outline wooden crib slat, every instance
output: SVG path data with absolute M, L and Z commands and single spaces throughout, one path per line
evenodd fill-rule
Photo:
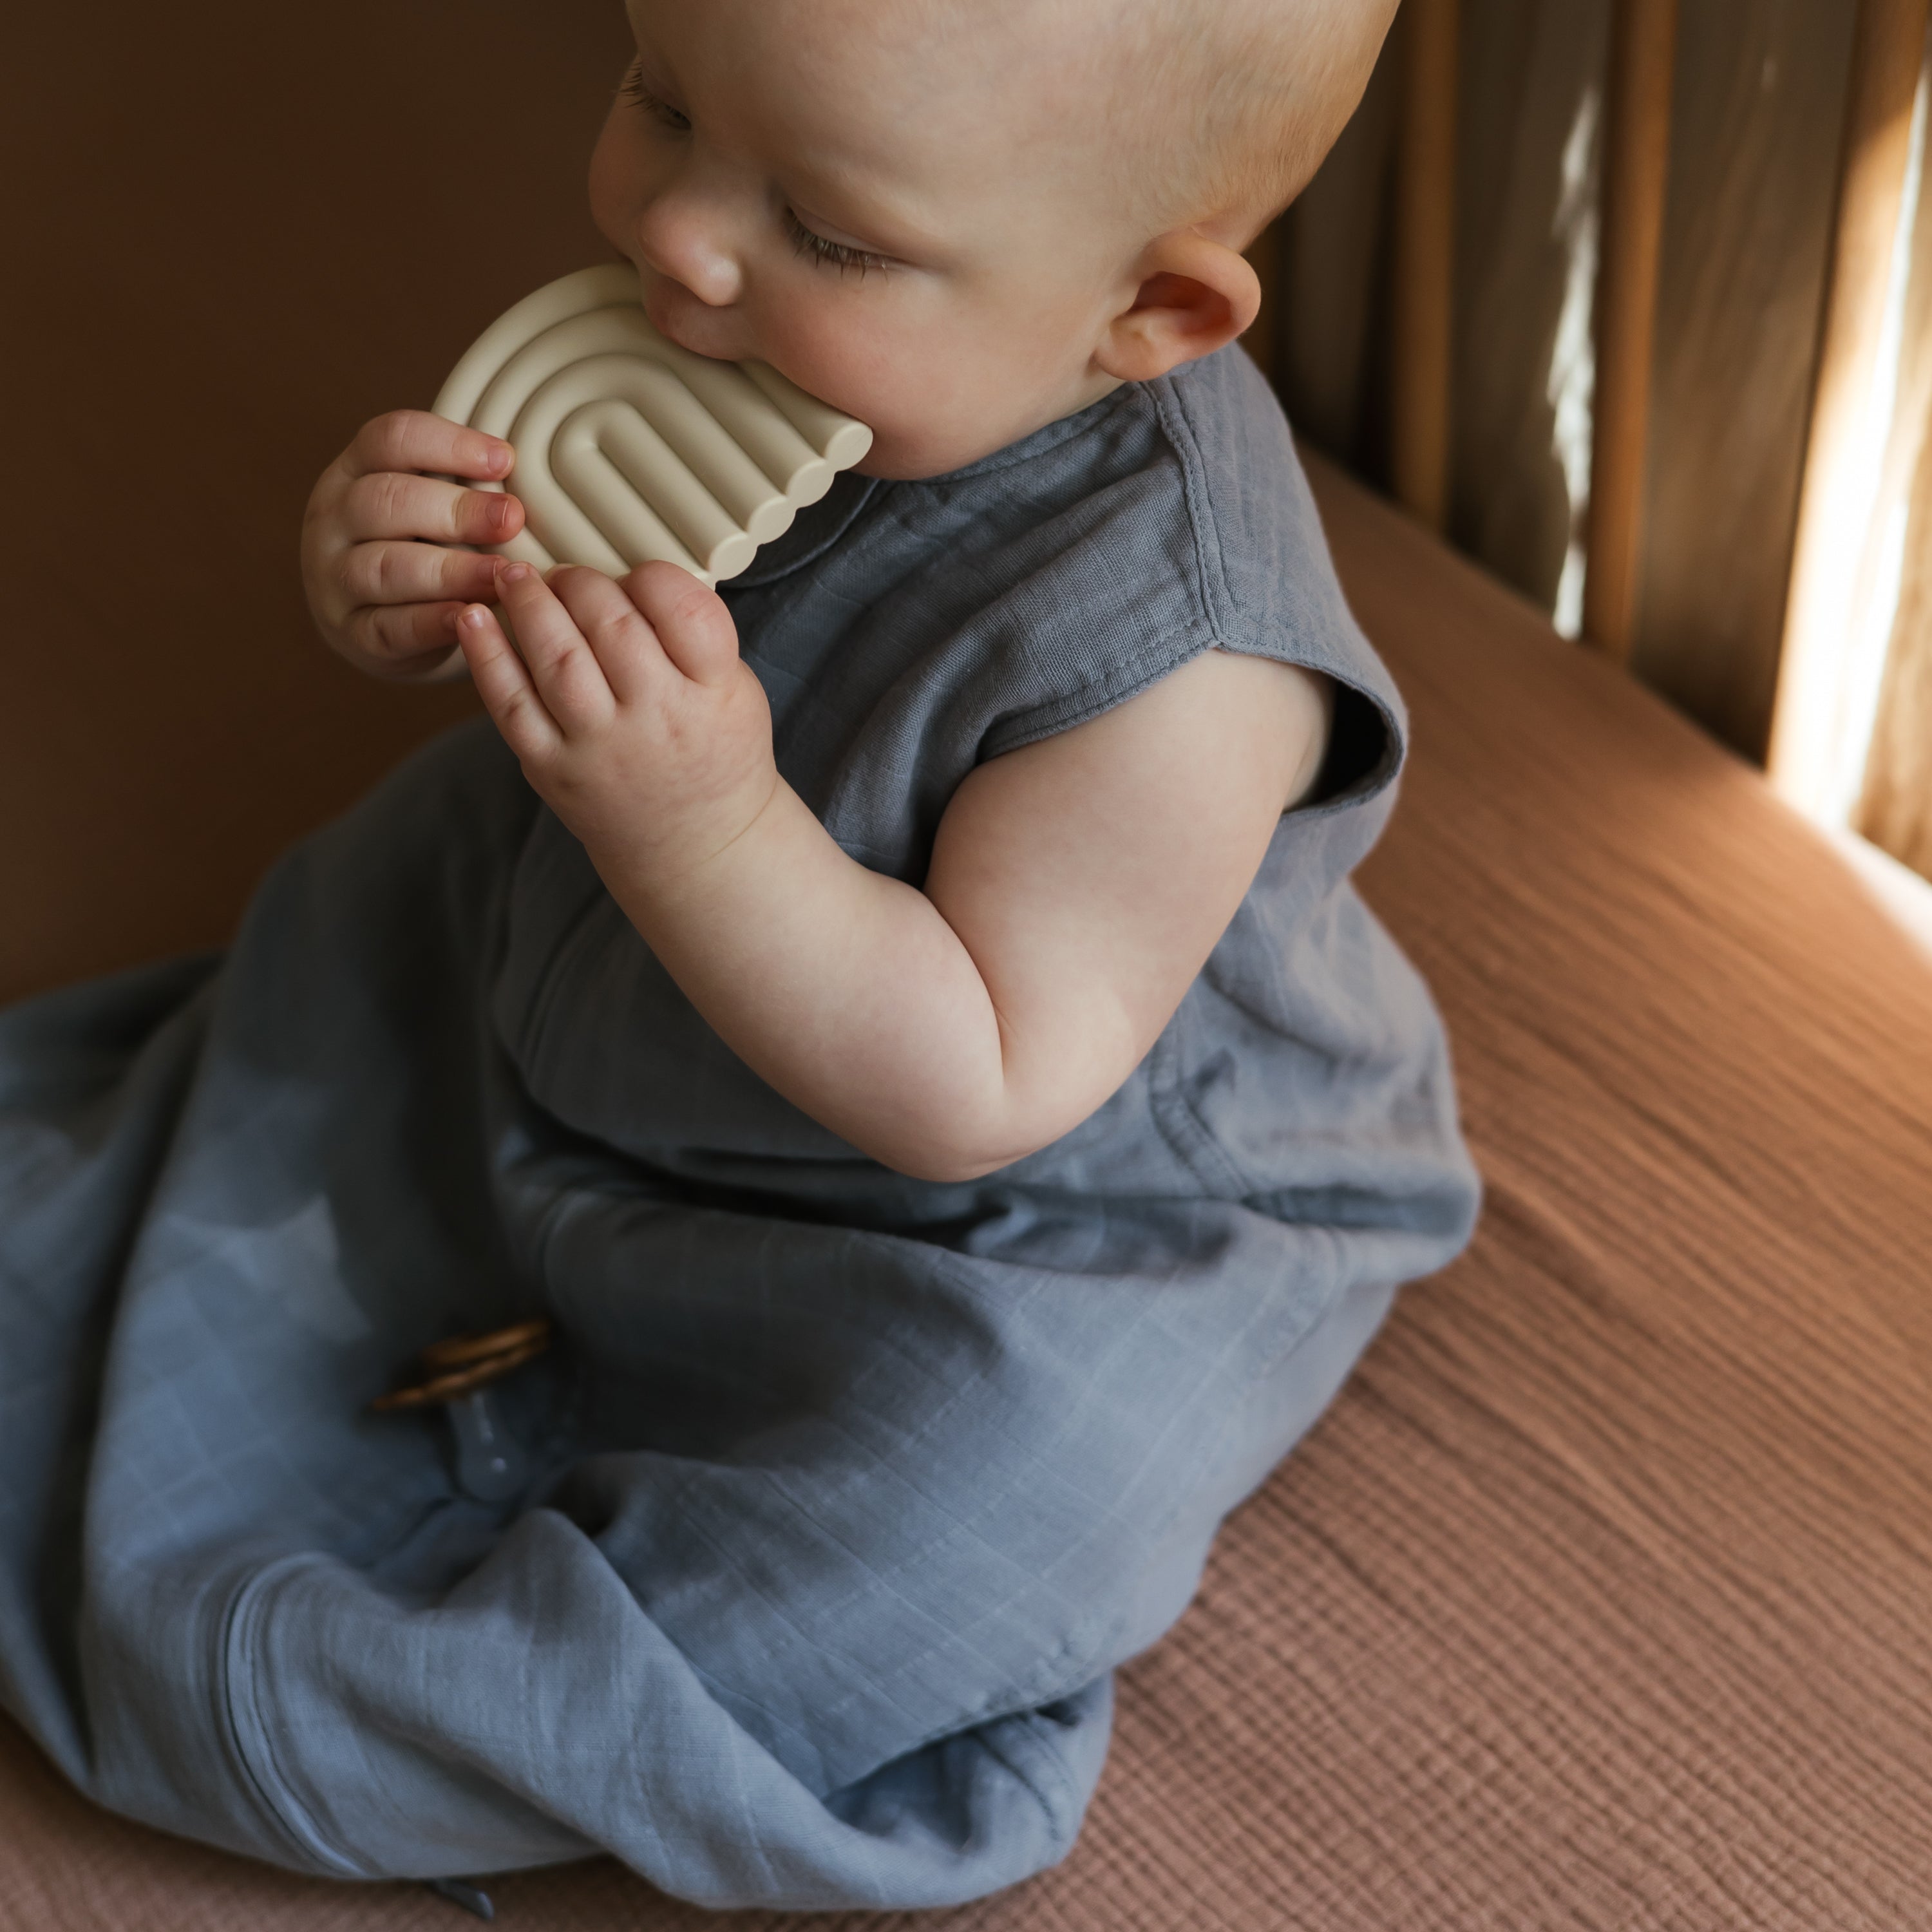
M 1583 625 L 1585 638 L 1620 662 L 1627 662 L 1634 642 L 1643 491 L 1677 42 L 1677 0 L 1617 0 L 1612 9 L 1603 179 L 1602 238 L 1596 313 L 1596 398 Z
M 1869 468 L 1881 459 L 1886 426 L 1874 418 L 1898 220 L 1908 172 L 1915 99 L 1924 60 L 1929 0 L 1862 0 L 1855 31 L 1831 268 L 1768 761 L 1772 782 L 1794 806 L 1816 816 L 1826 812 L 1837 730 L 1838 668 L 1851 614 L 1858 604 L 1865 535 L 1855 509 L 1867 489 Z
M 1392 478 L 1397 500 L 1426 524 L 1440 532 L 1447 524 L 1450 478 L 1457 104 L 1460 76 L 1460 0 L 1405 0 L 1401 122 L 1398 152 L 1392 284 L 1393 307 Z

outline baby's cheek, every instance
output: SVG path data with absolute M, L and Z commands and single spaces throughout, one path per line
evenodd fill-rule
M 758 336 L 768 360 L 808 392 L 878 429 L 880 414 L 892 409 L 908 370 L 930 358 L 925 334 L 897 315 L 890 298 L 866 303 L 862 286 L 820 292 L 808 284 L 800 292 L 788 291 L 770 307 Z
M 1088 360 L 1084 308 L 1070 302 L 1058 308 L 1030 290 L 1024 294 L 984 283 L 962 287 L 944 278 L 904 270 L 843 280 L 800 264 L 800 274 L 782 279 L 760 305 L 757 334 L 766 358 L 803 388 L 871 427 L 875 445 L 860 470 L 881 478 L 914 478 L 945 473 L 993 452 L 1081 404 Z
M 646 190 L 634 141 L 628 140 L 617 110 L 614 110 L 603 130 L 590 160 L 588 186 L 590 208 L 596 224 L 604 237 L 620 250 L 628 254 L 628 237 Z
M 932 476 L 958 466 L 1009 440 L 998 434 L 1002 406 L 1012 401 L 988 376 L 988 346 L 967 328 L 951 327 L 928 314 L 891 315 L 884 300 L 868 314 L 794 315 L 773 342 L 772 359 L 801 387 L 868 424 L 875 434 L 873 452 L 860 467 L 868 474 L 888 476 Z

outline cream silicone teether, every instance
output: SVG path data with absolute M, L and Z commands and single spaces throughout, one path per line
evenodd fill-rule
M 862 460 L 873 442 L 870 429 L 812 398 L 761 362 L 729 363 L 698 356 L 666 340 L 646 318 L 635 272 L 616 264 L 583 270 L 535 291 L 489 328 L 458 364 L 434 406 L 436 414 L 509 440 L 518 454 L 512 483 L 472 485 L 488 490 L 512 487 L 527 512 L 526 529 L 497 552 L 547 570 L 556 563 L 584 564 L 618 577 L 646 560 L 670 560 L 712 584 L 742 572 L 758 547 L 788 529 L 797 510 L 823 497 L 836 473 Z

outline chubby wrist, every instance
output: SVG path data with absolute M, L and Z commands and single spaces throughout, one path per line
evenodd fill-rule
M 726 795 L 626 809 L 622 800 L 604 802 L 576 819 L 568 809 L 555 807 L 580 841 L 600 877 L 645 938 L 656 946 L 668 926 L 708 916 L 720 894 L 744 890 L 747 873 L 756 874 L 783 860 L 777 850 L 796 842 L 794 812 L 802 814 L 815 830 L 818 824 L 772 766 Z

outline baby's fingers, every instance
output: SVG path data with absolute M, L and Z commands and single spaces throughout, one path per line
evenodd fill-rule
M 551 588 L 590 644 L 615 698 L 622 704 L 635 704 L 647 697 L 653 674 L 662 675 L 666 664 L 660 643 L 622 586 L 608 576 L 589 568 L 572 568 L 553 574 Z M 694 584 L 686 572 L 675 573 Z
M 490 546 L 506 542 L 522 529 L 525 517 L 520 502 L 505 494 L 467 490 L 436 478 L 388 470 L 364 475 L 350 484 L 342 500 L 340 513 L 344 534 L 357 543 L 396 539 Z
M 492 612 L 480 604 L 464 608 L 455 622 L 456 634 L 480 698 L 508 746 L 523 761 L 540 760 L 560 748 L 563 737 L 536 691 L 531 675 Z
M 624 581 L 622 589 L 661 644 L 664 653 L 686 676 L 702 684 L 724 682 L 735 674 L 739 661 L 738 639 L 729 610 L 717 593 L 688 572 L 668 562 L 650 562 L 636 568 Z
M 455 620 L 460 604 L 442 602 L 366 608 L 352 612 L 343 626 L 355 662 L 370 674 L 393 682 L 433 680 L 454 671 Z
M 528 564 L 499 564 L 496 593 L 514 631 L 524 664 L 548 712 L 566 735 L 595 730 L 608 722 L 616 712 L 616 700 L 605 674 L 573 617 L 538 572 Z
M 364 425 L 341 460 L 341 466 L 350 477 L 393 471 L 428 471 L 488 481 L 507 476 L 514 462 L 514 451 L 503 440 L 459 426 L 423 410 L 399 410 L 379 417 Z
M 490 600 L 495 596 L 496 556 L 414 542 L 380 542 L 358 544 L 342 554 L 335 573 L 342 603 L 350 612 L 368 606 L 401 605 L 428 602 L 465 603 Z

